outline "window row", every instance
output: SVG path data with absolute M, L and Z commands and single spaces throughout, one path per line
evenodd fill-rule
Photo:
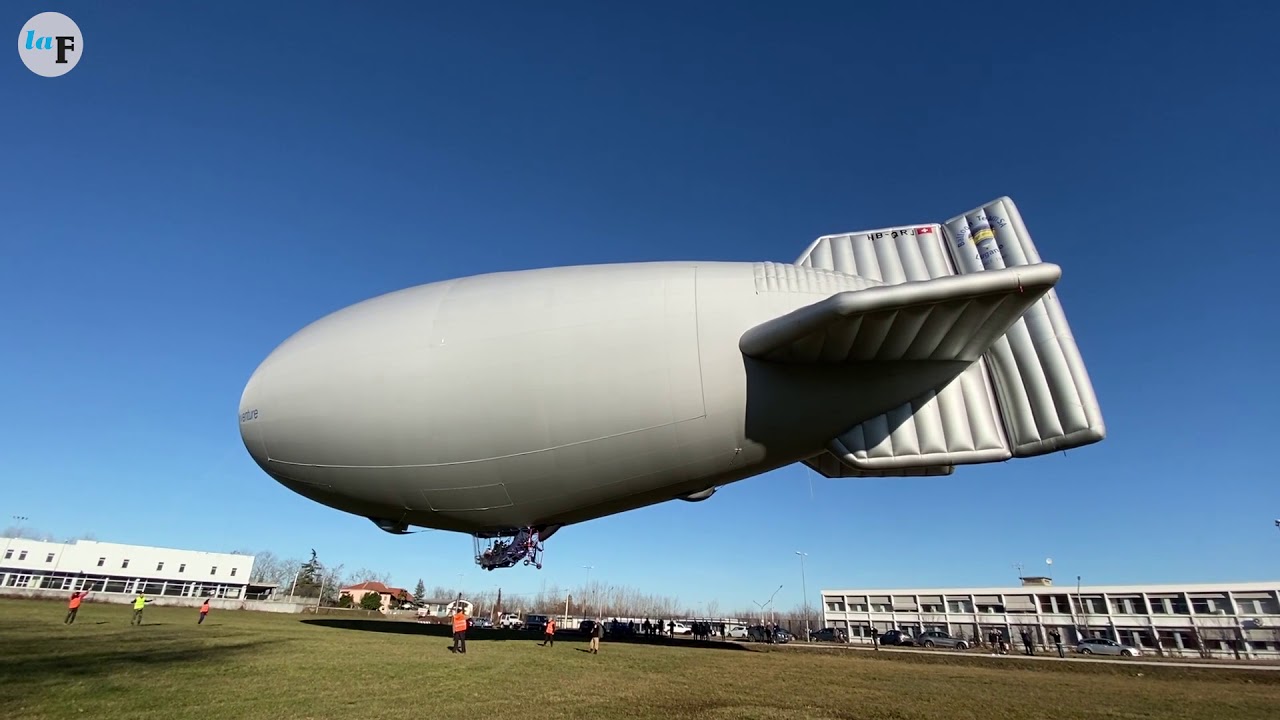
M 28 554 L 28 550 L 21 550 L 17 552 L 17 561 L 25 561 Z M 5 561 L 14 557 L 15 549 L 7 549 L 4 555 Z M 97 567 L 105 567 L 107 559 L 106 557 L 99 557 L 96 563 Z M 130 568 L 130 559 L 123 559 L 120 566 L 121 570 Z M 158 561 L 154 571 L 159 572 L 163 571 L 165 565 L 165 561 Z M 45 563 L 53 563 L 55 558 L 55 553 L 47 553 Z M 179 564 L 178 573 L 185 573 L 187 565 L 184 563 Z M 230 571 L 230 577 L 236 577 L 238 573 L 238 568 L 232 568 Z M 217 566 L 211 566 L 209 574 L 216 575 L 217 571 Z

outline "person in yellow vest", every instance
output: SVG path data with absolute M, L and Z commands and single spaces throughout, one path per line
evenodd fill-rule
M 198 624 L 202 624 L 210 610 L 210 599 L 206 597 L 200 609 L 199 614 Z
M 554 636 L 556 628 L 556 624 L 554 618 L 549 617 L 544 628 L 544 641 L 540 644 L 543 646 L 553 646 L 554 640 Z
M 468 623 L 466 615 L 459 606 L 453 615 L 452 624 L 454 643 L 453 649 L 455 653 L 466 653 L 466 641 L 465 637 Z
M 133 602 L 133 614 L 130 625 L 142 625 L 143 610 L 146 604 L 152 601 L 144 597 L 143 593 L 139 593 Z

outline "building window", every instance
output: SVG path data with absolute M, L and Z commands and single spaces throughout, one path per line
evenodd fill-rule
M 28 554 L 26 550 L 22 550 L 19 555 L 18 560 L 25 560 L 25 559 L 27 555 Z
M 46 558 L 46 563 L 50 563 L 53 562 L 55 556 L 54 553 L 49 553 Z
M 217 566 L 212 566 L 211 569 L 210 573 L 211 575 L 215 575 L 217 570 Z
M 161 561 L 157 563 L 156 572 L 162 571 L 164 566 L 164 562 Z
M 13 555 L 13 550 L 11 549 L 7 549 L 5 553 L 4 558 L 6 560 L 11 559 Z
M 184 573 L 186 565 L 184 564 L 180 564 L 178 572 L 180 573 Z
M 945 609 L 943 605 L 937 604 L 926 604 L 921 606 L 921 611 L 928 613 L 944 613 Z
M 234 567 L 231 571 L 230 575 L 233 577 L 235 577 L 237 573 L 237 569 L 235 568 Z
M 105 557 L 100 557 L 97 562 L 97 566 L 99 567 L 103 567 L 105 563 Z
M 122 562 L 121 568 L 124 569 L 128 568 L 129 564 L 129 559 L 124 559 Z

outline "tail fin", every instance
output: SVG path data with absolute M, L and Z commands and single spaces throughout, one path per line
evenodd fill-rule
M 955 465 L 1002 461 L 1014 457 L 1029 457 L 1091 444 L 1105 438 L 1105 424 L 1086 369 L 1055 290 L 1049 289 L 971 366 L 947 386 L 858 425 L 831 441 L 826 452 L 805 462 L 827 477 L 927 475 L 949 474 Z M 906 226 L 818 238 L 798 260 L 796 264 L 871 278 L 891 285 L 958 275 L 974 275 L 1041 264 L 1040 256 L 1016 207 L 1010 198 L 1004 197 L 940 224 Z

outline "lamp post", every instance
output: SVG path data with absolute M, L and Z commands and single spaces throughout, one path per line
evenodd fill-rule
M 804 615 L 805 637 L 807 643 L 809 640 L 809 620 L 807 600 L 807 584 L 805 578 L 804 560 L 807 554 L 798 550 L 794 553 L 800 557 L 802 575 L 802 604 Z
M 783 585 L 780 584 L 770 597 L 768 601 L 764 603 L 760 603 L 753 600 L 753 603 L 759 607 L 761 611 L 761 622 L 763 623 L 765 619 L 764 616 L 764 609 L 771 606 L 774 598 L 778 592 L 782 589 Z
M 17 525 L 13 536 L 7 539 L 6 544 L 6 555 L 10 547 L 13 539 L 20 539 L 22 523 L 30 519 L 26 516 L 13 515 L 11 516 L 13 520 L 17 521 Z

